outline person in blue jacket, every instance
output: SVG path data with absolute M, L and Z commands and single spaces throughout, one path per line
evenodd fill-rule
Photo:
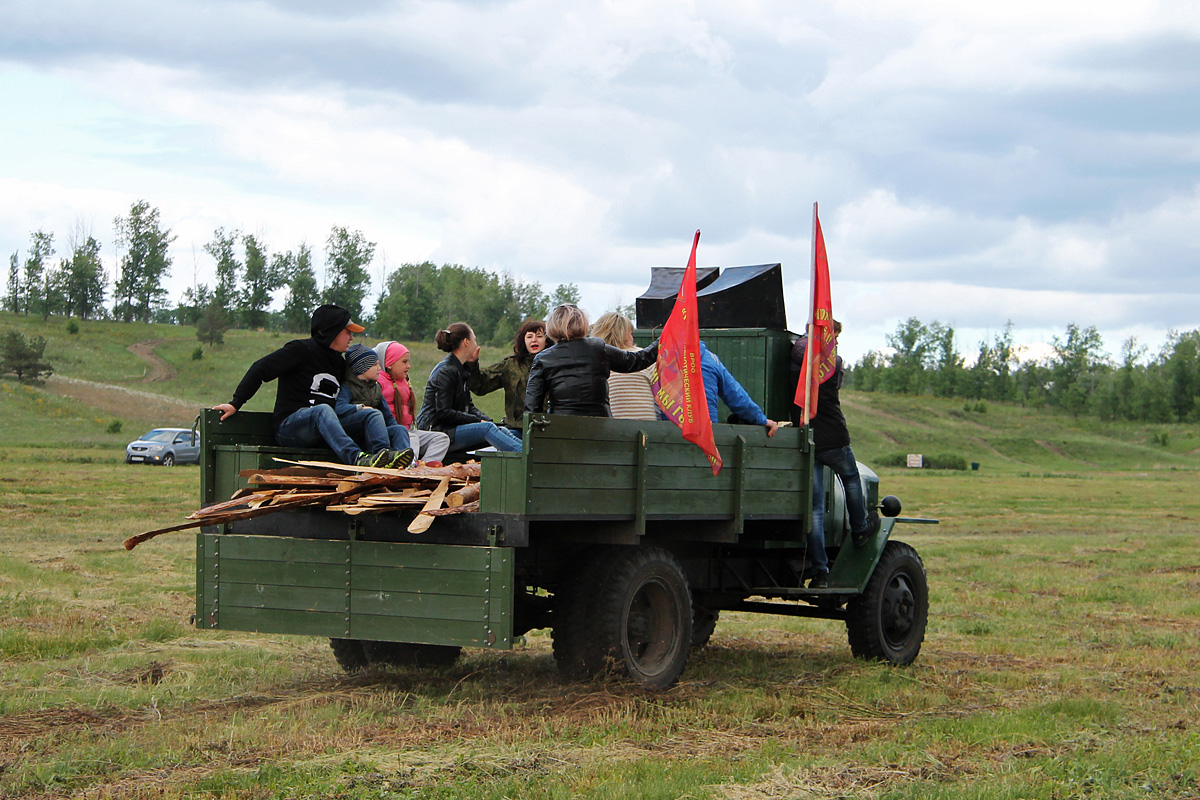
M 778 423 L 770 420 L 723 364 L 717 356 L 708 349 L 704 342 L 700 342 L 701 368 L 710 418 L 713 423 L 718 422 L 718 400 L 723 401 L 741 423 L 767 427 L 768 438 L 774 435 L 778 429 Z

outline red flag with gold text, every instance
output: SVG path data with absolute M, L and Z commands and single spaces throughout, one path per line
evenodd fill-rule
M 835 374 L 836 368 L 836 343 L 833 320 L 828 263 L 823 235 L 818 216 L 817 207 L 814 202 L 813 217 L 813 257 L 811 309 L 807 348 L 794 399 L 795 404 L 805 409 L 804 419 L 805 425 L 817 412 L 819 386 Z
M 696 255 L 700 233 L 697 229 L 689 259 L 675 304 L 661 335 L 654 379 L 656 402 L 666 416 L 680 427 L 684 438 L 700 447 L 708 459 L 714 475 L 718 474 L 722 466 L 722 460 L 715 444 L 700 364 L 700 340 L 697 314 Z

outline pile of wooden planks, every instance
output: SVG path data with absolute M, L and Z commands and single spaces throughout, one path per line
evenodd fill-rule
M 248 482 L 247 488 L 240 490 L 229 500 L 202 508 L 189 515 L 187 523 L 144 533 L 125 540 L 124 546 L 129 549 L 162 533 L 253 518 L 274 512 L 304 508 L 324 507 L 328 511 L 353 515 L 411 509 L 419 511 L 408 527 L 409 533 L 420 533 L 428 529 L 436 516 L 478 511 L 480 465 L 476 462 L 436 467 L 415 466 L 405 470 L 351 466 L 337 463 L 275 459 L 290 466 L 268 470 L 247 470 L 238 474 Z

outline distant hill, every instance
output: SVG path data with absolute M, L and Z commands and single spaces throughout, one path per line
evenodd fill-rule
M 296 336 L 265 331 L 230 330 L 223 346 L 202 348 L 202 359 L 192 358 L 199 344 L 193 327 L 100 321 L 79 322 L 79 333 L 69 335 L 65 321 L 57 317 L 48 322 L 0 312 L 0 330 L 10 327 L 47 339 L 46 357 L 56 372 L 44 387 L 24 387 L 9 379 L 0 380 L 0 422 L 2 443 L 113 447 L 155 425 L 190 425 L 199 409 L 227 400 L 250 363 Z M 845 391 L 842 400 L 858 458 L 869 465 L 901 463 L 908 453 L 978 464 L 983 472 L 1200 469 L 1200 432 L 1195 425 L 1149 425 L 1071 417 L 1060 412 L 998 403 Z M 419 394 L 431 369 L 443 356 L 432 343 L 407 343 L 413 354 L 412 380 Z M 501 391 L 477 399 L 480 407 L 498 421 L 504 414 Z M 252 410 L 271 410 L 275 387 L 267 385 L 246 407 Z M 484 348 L 482 362 L 491 363 L 509 354 L 504 348 Z M 106 432 L 117 420 L 123 424 L 119 434 Z

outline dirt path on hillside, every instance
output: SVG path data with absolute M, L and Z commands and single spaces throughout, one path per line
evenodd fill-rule
M 46 381 L 46 388 L 56 394 L 72 399 L 87 407 L 119 419 L 143 421 L 153 425 L 165 425 L 174 423 L 181 427 L 190 427 L 199 407 L 196 403 L 128 388 L 58 375 L 52 375 Z
M 147 340 L 128 346 L 126 349 L 146 362 L 148 366 L 146 375 L 142 378 L 142 382 L 161 382 L 171 380 L 177 376 L 177 372 L 173 366 L 155 353 L 154 348 L 163 342 L 156 340 Z

